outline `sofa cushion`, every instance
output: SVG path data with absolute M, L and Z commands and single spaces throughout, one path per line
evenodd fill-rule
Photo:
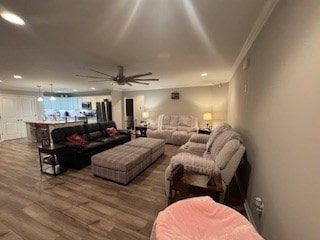
M 192 172 L 194 173 L 203 174 L 211 176 L 214 172 L 216 167 L 214 161 L 197 156 L 193 154 L 184 152 L 181 152 L 171 158 L 171 163 L 173 164 L 177 164 L 179 163 L 183 165 L 186 171 Z
M 89 140 L 94 140 L 98 138 L 102 137 L 106 135 L 104 132 L 100 131 L 96 131 L 88 133 L 87 132 L 87 136 Z
M 177 127 L 169 125 L 162 125 L 161 128 L 161 130 L 175 130 L 173 131 L 177 130 Z
M 211 148 L 210 150 L 211 156 L 210 158 L 214 160 L 219 153 L 227 142 L 233 139 L 235 139 L 241 141 L 240 135 L 236 132 L 232 130 L 226 130 L 217 136 L 217 137 L 213 143 Z
M 177 131 L 184 131 L 189 133 L 192 132 L 196 132 L 197 130 L 197 129 L 193 127 L 179 126 L 177 127 Z
M 215 163 L 218 168 L 222 170 L 223 169 L 224 169 L 235 153 L 239 148 L 240 146 L 240 141 L 235 139 L 232 139 L 226 143 L 218 154 L 215 160 Z
M 84 145 L 84 150 L 91 151 L 89 150 L 93 150 L 105 145 L 103 142 L 97 142 L 93 141 L 95 142 L 89 142 L 88 144 Z
M 172 126 L 177 126 L 179 122 L 179 116 L 177 115 L 171 115 L 170 121 L 169 125 Z
M 224 122 L 218 124 L 213 130 L 210 135 L 210 137 L 208 141 L 207 140 L 206 151 L 209 152 L 212 146 L 212 145 L 216 138 L 223 132 L 227 130 L 232 130 L 232 128 L 228 123 Z
M 162 121 L 162 125 L 170 125 L 170 123 L 171 115 L 163 115 Z
M 199 143 L 206 144 L 208 141 L 210 137 L 209 135 L 205 134 L 193 134 L 190 139 L 190 142 Z
M 67 140 L 71 142 L 76 143 L 83 145 L 88 144 L 88 142 L 81 136 L 77 133 L 75 133 L 65 138 L 67 139 Z
M 193 122 L 193 116 L 187 115 L 181 115 L 179 118 L 179 120 L 178 125 L 181 126 L 192 127 L 194 125 Z

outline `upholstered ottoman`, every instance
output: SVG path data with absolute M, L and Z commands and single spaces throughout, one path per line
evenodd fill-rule
M 135 177 L 151 164 L 151 152 L 150 148 L 137 147 L 126 145 L 121 145 L 105 151 L 92 156 L 91 160 L 92 164 L 92 171 L 94 175 L 114 181 L 123 184 L 127 184 Z
M 133 140 L 126 143 L 125 144 L 125 145 L 138 147 L 150 149 L 151 151 L 151 159 L 152 163 L 158 159 L 164 152 L 165 141 L 162 139 L 151 138 L 147 137 L 149 138 L 138 138 Z

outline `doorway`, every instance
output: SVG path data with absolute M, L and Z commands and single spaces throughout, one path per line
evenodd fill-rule
M 125 125 L 126 129 L 134 129 L 134 99 L 132 98 L 126 98 L 125 101 Z

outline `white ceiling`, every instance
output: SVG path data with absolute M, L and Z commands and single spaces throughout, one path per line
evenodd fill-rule
M 254 25 L 268 0 L 89 0 L 4 0 L 0 0 L 0 11 L 6 10 L 14 12 L 23 18 L 26 23 L 25 27 L 11 24 L 0 18 L 0 81 L 0 88 L 32 91 L 36 91 L 37 85 L 41 85 L 41 90 L 50 91 L 49 83 L 53 83 L 54 91 L 71 92 L 76 89 L 80 92 L 88 92 L 92 86 L 98 91 L 115 88 L 109 82 L 97 83 L 89 83 L 88 79 L 76 77 L 75 74 L 92 75 L 88 68 L 92 68 L 113 75 L 117 74 L 117 65 L 123 65 L 125 75 L 149 72 L 153 73 L 152 77 L 159 78 L 160 82 L 153 82 L 148 86 L 141 85 L 115 87 L 126 90 L 168 88 L 210 85 L 228 81 L 232 73 L 232 68 Z M 23 79 L 13 79 L 14 74 L 23 76 Z M 209 73 L 207 77 L 200 77 L 201 72 Z

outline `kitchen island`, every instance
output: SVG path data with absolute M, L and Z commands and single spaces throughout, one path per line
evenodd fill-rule
M 37 142 L 41 143 L 42 139 L 43 140 L 47 141 L 48 145 L 52 143 L 51 132 L 53 129 L 66 127 L 70 127 L 74 126 L 81 125 L 85 122 L 83 121 L 76 121 L 71 121 L 28 121 L 24 123 L 26 123 L 27 133 L 27 137 L 28 141 L 33 142 Z

